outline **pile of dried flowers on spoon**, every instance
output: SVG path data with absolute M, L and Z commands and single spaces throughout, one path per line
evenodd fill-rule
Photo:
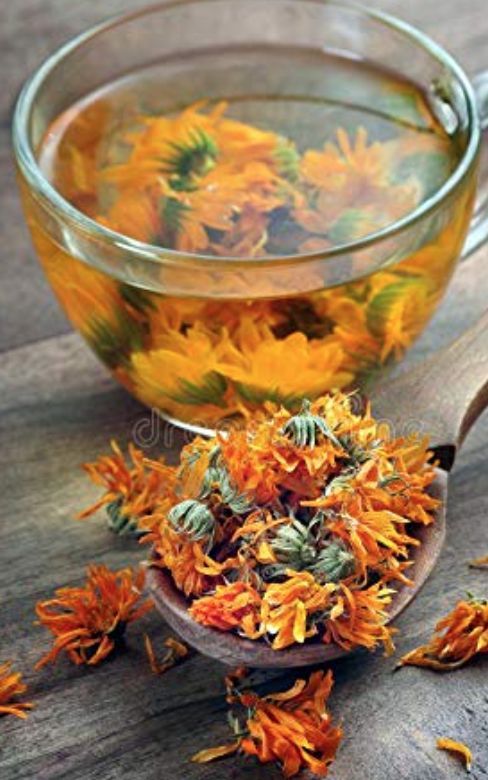
M 132 527 L 155 547 L 155 564 L 169 571 L 177 587 L 190 599 L 190 613 L 196 622 L 224 631 L 233 631 L 249 639 L 268 641 L 276 651 L 312 639 L 337 644 L 347 650 L 360 646 L 372 650 L 382 643 L 387 652 L 392 650 L 392 630 L 387 627 L 387 608 L 397 583 L 407 584 L 412 548 L 420 543 L 411 532 L 416 524 L 431 524 L 438 502 L 426 490 L 435 477 L 426 440 L 416 435 L 393 439 L 388 427 L 373 420 L 369 408 L 360 408 L 357 396 L 337 393 L 304 405 L 295 416 L 282 408 L 270 410 L 267 416 L 252 420 L 244 429 L 232 430 L 208 439 L 196 438 L 182 450 L 180 466 L 174 469 L 160 461 L 143 460 L 132 450 L 133 468 L 122 465 L 120 451 L 87 467 L 89 475 L 108 490 L 96 506 L 107 504 L 112 526 Z M 119 491 L 115 490 L 113 475 L 119 475 Z

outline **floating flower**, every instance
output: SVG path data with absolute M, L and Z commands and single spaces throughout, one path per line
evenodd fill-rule
M 452 612 L 438 622 L 435 628 L 435 634 L 427 644 L 419 647 L 403 656 L 399 661 L 400 666 L 410 665 L 430 668 L 437 671 L 448 671 L 459 668 L 478 654 L 488 653 L 488 602 L 469 598 L 458 603 Z
M 262 764 L 275 762 L 280 765 L 285 777 L 294 777 L 303 769 L 321 777 L 327 776 L 328 769 L 334 758 L 342 737 L 342 729 L 333 725 L 326 706 L 333 683 L 332 672 L 313 672 L 308 681 L 299 678 L 289 690 L 261 697 L 251 691 L 230 693 L 229 702 L 243 706 L 247 712 L 245 724 L 241 726 L 238 719 L 231 717 L 236 727 L 237 739 L 229 745 L 203 750 L 191 759 L 198 763 L 205 763 L 236 752 L 256 756 Z
M 22 674 L 12 671 L 12 664 L 8 662 L 0 665 L 0 715 L 10 714 L 22 719 L 27 718 L 27 711 L 33 708 L 34 704 L 30 702 L 20 701 L 17 698 L 21 696 L 27 691 L 27 687 L 22 681 Z
M 55 661 L 60 653 L 65 652 L 73 663 L 93 666 L 103 661 L 121 644 L 126 626 L 146 614 L 153 606 L 151 600 L 142 600 L 142 590 L 145 575 L 142 569 L 135 575 L 129 568 L 114 572 L 103 565 L 93 565 L 88 567 L 86 584 L 78 587 L 66 587 L 58 589 L 55 593 L 55 598 L 40 602 L 35 606 L 39 624 L 49 629 L 55 637 L 52 648 L 40 660 L 36 665 L 36 670 Z
M 345 355 L 337 339 L 308 340 L 303 333 L 294 333 L 282 339 L 276 338 L 268 326 L 257 327 L 254 322 L 244 319 L 239 332 L 233 339 L 234 344 L 223 350 L 219 368 L 221 375 L 233 381 L 241 399 L 256 406 L 268 399 L 287 404 L 295 403 L 305 397 L 314 398 L 331 389 L 345 387 L 351 382 L 352 376 L 344 367 Z

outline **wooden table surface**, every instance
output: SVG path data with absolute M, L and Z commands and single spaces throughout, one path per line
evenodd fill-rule
M 34 603 L 61 585 L 79 582 L 87 562 L 105 562 L 116 568 L 141 559 L 141 550 L 134 543 L 113 537 L 99 520 L 82 524 L 71 518 L 95 496 L 78 466 L 105 450 L 112 435 L 124 442 L 132 437 L 136 426 L 150 424 L 148 413 L 113 382 L 65 321 L 37 267 L 24 225 L 14 187 L 9 147 L 10 113 L 15 94 L 23 79 L 41 59 L 68 37 L 112 13 L 144 5 L 141 0 L 74 3 L 63 0 L 14 0 L 0 8 L 0 52 L 3 87 L 0 93 L 0 167 L 8 173 L 2 181 L 0 212 L 3 218 L 0 275 L 0 660 L 11 657 L 25 676 L 37 706 L 26 722 L 4 717 L 0 724 L 0 777 L 4 780 L 91 780 L 176 780 L 280 777 L 278 770 L 236 758 L 201 768 L 186 761 L 196 750 L 227 740 L 222 682 L 223 666 L 197 655 L 159 679 L 150 674 L 140 639 L 146 629 L 158 645 L 169 632 L 153 613 L 128 630 L 128 651 L 97 669 L 85 670 L 62 660 L 54 667 L 35 674 L 32 667 L 47 646 L 47 633 L 32 625 Z M 334 664 L 336 684 L 331 701 L 333 713 L 344 722 L 345 738 L 330 775 L 333 780 L 438 780 L 463 776 L 463 771 L 449 756 L 434 749 L 437 736 L 448 736 L 466 741 L 474 751 L 473 779 L 488 778 L 488 708 L 487 659 L 443 677 L 426 670 L 406 669 L 392 675 L 395 660 L 363 655 Z M 488 573 L 467 569 L 466 560 L 488 551 L 487 516 L 488 420 L 485 414 L 469 436 L 451 477 L 447 543 L 438 567 L 418 599 L 399 620 L 398 653 L 402 653 L 426 639 L 435 620 L 467 591 L 488 595 Z M 486 0 L 409 0 L 383 0 L 376 4 L 421 26 L 455 54 L 471 74 L 488 63 L 488 17 Z M 460 266 L 446 300 L 409 360 L 431 353 L 480 315 L 488 299 L 487 249 Z M 160 446 L 174 457 L 181 439 L 174 431 L 161 425 L 156 432 Z M 276 685 L 286 685 L 289 677 L 277 674 Z

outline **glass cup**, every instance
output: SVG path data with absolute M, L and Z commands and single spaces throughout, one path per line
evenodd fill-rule
M 38 255 L 53 288 L 72 323 L 116 377 L 134 395 L 172 421 L 192 430 L 206 431 L 244 419 L 270 401 L 296 407 L 304 397 L 313 398 L 335 388 L 369 387 L 378 375 L 399 360 L 421 332 L 440 301 L 459 257 L 475 250 L 488 236 L 486 199 L 477 187 L 482 131 L 488 123 L 488 74 L 478 75 L 472 85 L 457 63 L 425 35 L 391 16 L 338 2 L 314 0 L 179 0 L 166 2 L 105 23 L 77 37 L 49 58 L 27 82 L 19 98 L 14 118 L 13 137 L 24 207 Z M 452 174 L 417 209 L 368 235 L 335 246 L 291 256 L 253 257 L 216 257 L 167 249 L 132 238 L 95 221 L 65 199 L 44 176 L 36 156 L 50 123 L 82 97 L 116 80 L 157 63 L 164 80 L 160 109 L 165 110 L 203 98 L 239 98 L 245 95 L 320 98 L 324 83 L 297 65 L 297 58 L 316 58 L 325 52 L 338 53 L 402 74 L 427 94 L 433 112 L 447 128 L 454 127 L 461 152 Z M 201 62 L 216 62 L 209 79 Z M 280 67 L 266 67 L 271 57 Z M 178 93 L 184 75 L 185 95 Z

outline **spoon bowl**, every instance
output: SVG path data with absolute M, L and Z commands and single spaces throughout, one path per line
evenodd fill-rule
M 190 602 L 175 585 L 170 573 L 156 566 L 151 566 L 147 574 L 148 588 L 158 610 L 171 628 L 186 642 L 200 652 L 230 666 L 249 666 L 255 668 L 285 668 L 300 667 L 329 662 L 350 653 L 334 643 L 325 644 L 319 640 L 309 641 L 302 645 L 296 645 L 277 651 L 263 640 L 254 641 L 199 624 L 188 613 Z M 443 545 L 446 529 L 444 508 L 447 496 L 447 474 L 438 468 L 436 478 L 428 491 L 442 502 L 431 525 L 419 527 L 416 533 L 412 533 L 421 543 L 412 553 L 413 564 L 408 573 L 415 585 L 409 587 L 402 585 L 393 598 L 389 608 L 389 622 L 395 619 L 415 597 L 435 566 Z
M 455 455 L 470 427 L 488 404 L 488 313 L 459 339 L 438 354 L 379 389 L 372 403 L 375 418 L 388 423 L 393 434 L 398 437 L 415 430 L 429 435 L 430 441 L 438 443 L 432 449 L 437 466 L 435 479 L 428 491 L 441 501 L 433 523 L 427 526 L 418 526 L 411 532 L 421 543 L 412 549 L 411 586 L 401 585 L 390 603 L 388 623 L 392 622 L 414 599 L 434 568 L 442 549 L 446 532 L 446 516 L 448 473 L 454 462 Z M 290 668 L 326 663 L 350 653 L 334 643 L 325 644 L 317 639 L 277 651 L 263 640 L 254 641 L 198 624 L 188 613 L 189 601 L 176 587 L 169 572 L 154 565 L 148 571 L 147 583 L 156 607 L 172 629 L 197 650 L 228 665 L 241 665 L 257 668 Z

